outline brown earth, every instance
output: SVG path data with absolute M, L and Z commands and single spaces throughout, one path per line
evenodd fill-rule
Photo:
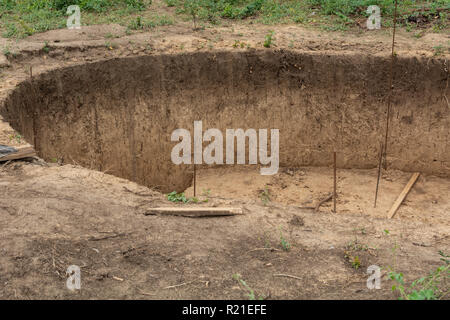
M 184 190 L 192 181 L 190 167 L 174 165 L 171 160 L 172 141 L 171 134 L 176 128 L 187 128 L 193 136 L 193 122 L 201 119 L 204 131 L 215 127 L 225 134 L 226 129 L 280 129 L 280 164 L 286 167 L 330 165 L 332 150 L 339 150 L 338 166 L 342 168 L 374 168 L 377 164 L 380 145 L 385 131 L 387 81 L 389 61 L 383 58 L 356 54 L 336 54 L 306 53 L 287 50 L 251 50 L 244 52 L 216 51 L 210 52 L 175 54 L 162 54 L 109 60 L 58 69 L 35 75 L 31 81 L 22 81 L 7 99 L 2 113 L 7 121 L 29 141 L 34 145 L 40 156 L 46 160 L 56 159 L 113 174 L 165 192 Z M 428 59 L 406 58 L 397 60 L 394 71 L 397 75 L 393 99 L 388 164 L 390 168 L 446 176 L 450 176 L 450 132 L 442 129 L 450 126 L 450 111 L 445 99 L 448 88 L 446 59 Z M 224 159 L 229 138 L 223 146 Z
M 440 34 L 415 41 L 400 34 L 398 41 L 394 107 L 388 172 L 383 173 L 377 211 L 371 208 L 376 177 L 377 150 L 383 128 L 389 36 L 380 32 L 351 35 L 327 34 L 291 26 L 276 27 L 276 48 L 266 50 L 261 47 L 267 27 L 241 26 L 203 30 L 193 33 L 178 26 L 116 39 L 109 47 L 101 37 L 104 26 L 84 28 L 77 35 L 71 30 L 58 30 L 25 39 L 13 47 L 16 55 L 2 71 L 0 99 L 5 102 L 1 114 L 12 123 L 1 122 L 0 144 L 24 145 L 24 136 L 45 160 L 19 161 L 1 164 L 0 181 L 0 299 L 68 298 L 217 299 L 246 298 L 247 291 L 232 277 L 238 272 L 257 295 L 272 299 L 395 299 L 390 289 L 392 283 L 385 276 L 388 265 L 405 274 L 407 282 L 424 275 L 441 264 L 437 251 L 449 252 L 449 173 L 448 55 L 434 56 L 433 47 L 447 40 Z M 207 201 L 196 205 L 244 207 L 244 216 L 200 219 L 143 215 L 151 206 L 173 206 L 157 191 L 99 171 L 104 171 L 150 186 L 188 186 L 191 182 L 191 168 L 174 168 L 154 160 L 167 157 L 170 143 L 159 135 L 190 124 L 199 115 L 205 114 L 207 128 L 281 128 L 299 137 L 281 141 L 280 156 L 283 167 L 275 177 L 261 177 L 254 168 L 218 168 L 199 171 L 199 188 L 212 190 Z M 317 213 L 297 207 L 309 205 L 330 191 L 330 152 L 335 146 L 340 153 L 338 214 L 331 214 L 328 203 Z M 387 220 L 384 215 L 410 176 L 393 168 L 424 173 L 393 220 Z M 373 263 L 383 267 L 382 290 L 371 291 L 366 288 L 366 268 Z M 74 264 L 82 269 L 82 290 L 72 293 L 65 286 L 67 266 Z M 346 256 L 350 252 L 361 260 L 360 268 L 354 269 Z M 145 143 L 144 161 L 138 160 L 139 142 Z M 267 186 L 272 201 L 261 201 L 261 194 Z M 301 117 L 288 111 L 291 105 L 305 114 Z M 282 249 L 281 237 L 291 245 L 289 252 Z M 274 274 L 291 274 L 303 280 L 273 276 Z M 253 107 L 268 117 L 245 111 Z M 50 42 L 50 52 L 42 49 L 44 40 Z M 244 47 L 233 47 L 238 36 Z M 28 78 L 32 66 L 33 82 Z

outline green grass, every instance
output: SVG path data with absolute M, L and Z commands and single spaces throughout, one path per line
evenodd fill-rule
M 409 286 L 405 284 L 403 273 L 399 273 L 393 270 L 388 273 L 389 278 L 395 282 L 391 289 L 393 292 L 397 292 L 399 296 L 398 299 L 403 300 L 438 300 L 446 298 L 450 292 L 448 285 L 450 280 L 450 256 L 445 254 L 441 251 L 438 252 L 444 264 L 432 271 L 427 275 L 413 281 Z
M 237 20 L 255 20 L 264 24 L 293 23 L 318 24 L 328 30 L 345 30 L 349 26 L 356 26 L 356 19 L 364 19 L 368 17 L 366 11 L 369 5 L 377 5 L 381 8 L 382 19 L 386 20 L 384 25 L 389 27 L 392 20 L 394 11 L 394 0 L 287 0 L 283 1 L 277 0 L 165 0 L 167 6 L 176 7 L 178 13 L 190 15 L 195 25 L 200 20 L 207 21 L 213 24 L 219 23 L 220 19 Z M 410 15 L 416 15 L 420 13 L 421 8 L 430 9 L 430 13 L 435 14 L 438 8 L 450 9 L 450 2 L 446 0 L 427 0 L 423 1 L 413 0 L 399 0 L 398 15 L 399 23 L 406 26 Z M 438 29 L 448 28 L 448 15 L 441 11 L 438 21 L 434 22 Z
M 256 22 L 266 24 L 296 23 L 318 27 L 328 30 L 346 30 L 356 26 L 369 16 L 366 12 L 368 5 L 377 5 L 381 7 L 382 23 L 383 27 L 391 27 L 394 9 L 393 0 L 163 0 L 165 6 L 174 8 L 175 14 L 179 15 L 182 20 L 191 20 L 194 28 L 203 27 L 207 24 L 220 24 L 226 21 L 241 21 L 251 23 Z M 81 25 L 104 24 L 117 23 L 127 27 L 129 32 L 133 30 L 142 30 L 158 26 L 174 24 L 177 19 L 173 16 L 167 16 L 163 8 L 155 8 L 151 0 L 0 0 L 0 28 L 2 36 L 10 38 L 22 38 L 39 32 L 66 27 L 67 15 L 67 6 L 74 4 L 79 5 L 81 10 Z M 417 16 L 423 14 L 422 8 L 427 8 L 426 14 L 431 14 L 430 18 L 431 22 L 429 26 L 433 32 L 445 32 L 448 28 L 450 0 L 399 0 L 398 17 L 399 24 L 405 27 L 409 31 L 413 31 L 417 26 L 414 22 L 408 21 Z
M 3 37 L 12 38 L 23 38 L 32 34 L 60 28 L 65 28 L 68 16 L 66 13 L 68 6 L 74 4 L 80 6 L 81 12 L 81 21 L 82 25 L 98 24 L 105 23 L 119 23 L 125 25 L 129 22 L 131 15 L 139 13 L 147 9 L 151 4 L 152 0 L 20 0 L 16 1 L 10 0 L 0 0 L 0 17 L 1 15 L 0 27 Z
M 171 25 L 174 24 L 174 20 L 172 18 L 165 15 L 160 15 L 162 16 L 155 15 L 155 16 L 148 18 L 144 18 L 140 16 L 138 16 L 129 23 L 127 27 L 132 30 L 144 30 L 156 27 L 157 26 Z

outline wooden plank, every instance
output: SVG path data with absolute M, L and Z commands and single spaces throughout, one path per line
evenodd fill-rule
M 2 157 L 0 157 L 0 162 L 3 161 L 15 160 L 20 159 L 36 156 L 36 153 L 33 147 L 23 147 L 25 148 L 18 149 L 18 151 L 7 155 Z
M 146 211 L 143 215 L 158 215 L 156 214 L 165 215 L 174 215 L 190 217 L 203 217 L 226 216 L 239 215 L 243 214 L 242 209 L 240 208 L 230 208 L 224 207 L 220 208 L 212 207 L 200 207 L 196 208 L 192 207 L 160 207 L 156 208 L 152 208 Z
M 420 174 L 421 173 L 415 172 L 411 177 L 409 181 L 397 199 L 394 203 L 388 214 L 388 218 L 391 219 L 395 214 L 399 207 L 402 203 L 417 180 Z

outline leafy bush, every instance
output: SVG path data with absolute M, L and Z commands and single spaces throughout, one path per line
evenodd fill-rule
M 83 12 L 101 13 L 102 16 L 97 15 L 100 21 L 104 20 L 103 16 L 111 15 L 113 19 L 106 22 L 114 21 L 114 10 L 128 13 L 145 10 L 152 2 L 152 0 L 23 0 L 19 1 L 9 0 L 0 0 L 0 27 L 3 32 L 3 36 L 21 38 L 38 32 L 42 32 L 53 29 L 62 28 L 66 26 L 67 14 L 67 8 L 71 5 L 78 5 Z M 160 21 L 155 23 L 160 26 Z
M 450 279 L 450 264 L 449 255 L 445 255 L 441 250 L 439 253 L 442 257 L 441 259 L 445 264 L 439 267 L 435 270 L 431 272 L 426 276 L 412 282 L 410 286 L 405 286 L 404 278 L 403 274 L 392 271 L 388 273 L 389 278 L 395 282 L 396 284 L 392 286 L 392 291 L 397 291 L 400 295 L 399 300 L 435 300 L 444 298 L 450 291 L 448 289 L 448 282 Z
M 83 10 L 98 12 L 102 12 L 109 8 L 116 6 L 124 5 L 131 8 L 139 10 L 143 10 L 153 2 L 150 0 L 24 0 L 20 1 L 6 0 L 0 0 L 0 7 L 4 10 L 16 10 L 20 12 L 29 12 L 39 10 L 56 10 L 65 13 L 67 9 L 70 5 L 78 5 Z
M 177 193 L 175 190 L 167 195 L 168 200 L 172 202 L 178 202 L 187 203 L 192 202 L 197 203 L 198 201 L 198 199 L 194 197 L 188 198 L 187 199 L 184 193 Z

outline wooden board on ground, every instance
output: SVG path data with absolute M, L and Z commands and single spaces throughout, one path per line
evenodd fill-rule
M 243 214 L 242 208 L 232 208 L 222 207 L 224 208 L 216 207 L 200 207 L 196 208 L 192 207 L 160 207 L 158 208 L 152 208 L 147 210 L 144 214 L 147 215 L 175 215 L 189 217 L 211 217 L 226 216 L 239 215 Z
M 5 161 L 16 160 L 31 157 L 36 156 L 36 153 L 33 147 L 25 147 L 17 150 L 17 152 L 11 153 L 5 156 L 1 157 L 0 158 L 0 162 Z
M 388 214 L 388 218 L 391 219 L 395 214 L 401 204 L 417 180 L 420 174 L 420 173 L 415 172 L 411 177 L 409 181 L 399 196 L 390 210 Z

